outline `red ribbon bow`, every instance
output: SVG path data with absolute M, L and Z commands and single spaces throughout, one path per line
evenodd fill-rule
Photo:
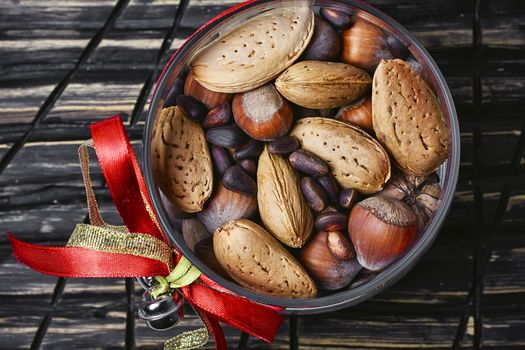
M 168 243 L 167 238 L 150 215 L 143 200 L 143 195 L 151 208 L 151 202 L 138 164 L 120 117 L 116 116 L 92 125 L 91 131 L 97 156 L 115 205 L 129 231 L 147 234 Z M 50 275 L 66 277 L 135 277 L 160 275 L 165 276 L 170 272 L 165 264 L 153 259 L 127 254 L 103 252 L 79 247 L 54 247 L 34 245 L 19 240 L 8 234 L 16 258 L 34 270 Z M 181 288 L 181 292 L 194 309 L 200 313 L 204 322 L 213 332 L 217 349 L 227 349 L 226 342 L 219 321 L 224 323 L 271 343 L 284 317 L 278 312 L 281 308 L 259 304 L 237 295 L 214 282 L 202 273 L 196 282 Z

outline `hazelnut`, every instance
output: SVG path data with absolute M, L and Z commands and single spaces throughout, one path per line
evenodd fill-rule
M 379 27 L 365 20 L 355 16 L 353 26 L 343 31 L 342 36 L 343 47 L 342 52 L 342 60 L 347 63 L 363 69 L 369 72 L 373 72 L 381 60 L 393 58 L 388 47 L 384 33 Z
M 348 231 L 357 255 L 357 259 L 362 266 L 373 271 L 382 270 L 407 251 L 416 238 L 418 221 L 415 212 L 404 203 L 396 199 L 380 196 L 374 196 L 366 199 L 356 204 L 351 211 L 348 223 Z
M 192 97 L 196 99 L 205 105 L 208 109 L 212 109 L 216 107 L 224 102 L 229 101 L 233 98 L 233 94 L 224 93 L 216 92 L 210 90 L 204 87 L 196 80 L 191 71 L 187 77 L 184 84 L 184 94 Z
M 235 120 L 238 126 L 247 134 L 256 140 L 265 141 L 271 141 L 283 136 L 287 133 L 291 126 L 293 118 L 293 112 L 291 107 L 287 101 L 282 97 L 272 84 L 267 84 L 254 90 L 234 95 L 232 109 Z
M 356 275 L 361 269 L 361 267 L 354 257 L 349 259 L 340 259 L 333 254 L 327 243 L 329 236 L 338 237 L 338 233 L 329 233 L 324 231 L 316 232 L 300 252 L 300 259 L 303 265 L 320 289 L 331 290 L 336 290 L 344 287 L 349 284 Z M 339 254 L 346 256 L 352 256 L 353 251 L 351 247 L 351 243 L 345 238 L 348 241 L 346 245 L 338 247 Z M 332 246 L 335 243 L 334 238 L 330 238 Z
M 341 107 L 337 113 L 335 118 L 344 122 L 357 126 L 361 128 L 370 134 L 373 134 L 372 113 L 372 106 L 370 97 L 364 97 L 348 105 Z

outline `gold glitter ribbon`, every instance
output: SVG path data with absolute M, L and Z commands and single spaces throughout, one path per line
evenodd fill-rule
M 89 169 L 89 147 L 93 147 L 93 140 L 90 139 L 81 145 L 78 150 L 83 179 L 85 187 L 90 220 L 91 224 L 77 224 L 67 244 L 70 247 L 81 247 L 103 252 L 129 254 L 156 260 L 165 263 L 171 273 L 167 276 L 155 276 L 160 285 L 154 290 L 154 297 L 169 293 L 171 289 L 181 288 L 195 282 L 202 273 L 188 261 L 185 257 L 181 257 L 177 265 L 173 267 L 172 250 L 167 243 L 150 235 L 139 233 L 130 233 L 126 226 L 118 226 L 107 224 L 102 218 L 92 185 Z M 207 327 L 185 332 L 170 339 L 164 343 L 164 350 L 187 350 L 199 348 L 207 344 L 209 337 L 209 332 Z M 150 216 L 158 227 L 159 225 L 144 194 L 141 193 L 143 201 Z M 196 310 L 197 317 L 203 320 Z

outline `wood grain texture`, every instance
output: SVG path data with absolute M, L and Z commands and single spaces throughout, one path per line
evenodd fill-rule
M 353 308 L 299 319 L 299 343 L 301 349 L 395 349 L 418 348 L 451 349 L 462 317 L 467 321 L 458 343 L 465 349 L 473 348 L 478 336 L 484 349 L 521 349 L 525 347 L 525 195 L 524 122 L 525 104 L 525 4 L 518 0 L 400 0 L 372 0 L 371 4 L 384 11 L 411 31 L 434 57 L 446 78 L 455 100 L 461 125 L 461 161 L 460 178 L 453 206 L 437 240 L 419 264 L 392 288 Z M 86 212 L 76 150 L 81 141 L 89 137 L 89 123 L 120 112 L 127 122 L 144 82 L 154 70 L 160 46 L 177 10 L 179 0 L 132 0 L 86 63 L 82 65 L 58 102 L 0 178 L 0 232 L 11 231 L 24 240 L 46 244 L 64 244 L 75 224 L 83 220 Z M 117 2 L 113 0 L 37 1 L 0 1 L 0 158 L 28 128 L 40 105 L 64 75 L 71 69 L 89 40 L 103 24 Z M 125 347 L 127 300 L 123 279 L 72 279 L 67 282 L 62 300 L 54 311 L 42 348 L 116 349 Z M 51 309 L 50 302 L 56 279 L 36 273 L 17 263 L 11 255 L 5 236 L 0 235 L 0 343 L 10 349 L 27 349 L 42 320 Z M 238 2 L 215 0 L 192 0 L 162 64 L 193 31 L 216 14 Z M 137 349 L 159 349 L 163 340 L 179 331 L 199 327 L 196 317 L 190 314 L 176 331 L 163 333 L 152 332 L 137 318 L 135 328 Z M 480 302 L 483 321 L 480 334 L 473 313 L 468 309 L 479 257 L 476 248 L 487 246 L 490 252 L 482 282 Z M 119 223 L 109 194 L 103 186 L 100 170 L 93 166 L 94 184 L 104 214 L 111 222 Z M 272 346 L 250 336 L 249 349 L 290 349 L 289 324 L 286 320 Z M 476 14 L 480 25 L 479 65 L 474 64 L 473 39 Z M 143 122 L 129 129 L 135 148 L 139 151 Z M 239 331 L 226 327 L 229 345 L 236 347 Z M 136 284 L 133 302 L 140 298 L 140 289 Z M 474 5 L 480 2 L 478 15 Z

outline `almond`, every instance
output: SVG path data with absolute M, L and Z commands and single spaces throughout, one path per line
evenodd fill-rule
M 288 251 L 282 247 L 276 239 L 262 227 L 246 219 L 231 221 L 216 231 L 214 235 L 214 247 L 215 255 L 221 265 L 234 280 L 245 287 L 261 293 L 274 296 L 296 298 L 306 298 L 315 297 L 317 293 L 316 285 L 306 271 Z
M 353 189 L 365 194 L 375 193 L 381 190 L 390 177 L 391 167 L 388 154 L 378 142 L 361 129 L 340 121 L 324 118 L 314 117 L 312 118 L 304 118 L 298 121 L 290 133 L 291 136 L 295 136 L 300 142 L 302 147 L 327 162 L 335 178 L 342 188 Z
M 372 117 L 374 130 L 378 139 L 388 150 L 399 167 L 406 173 L 419 176 L 424 176 L 430 174 L 444 162 L 448 155 L 448 146 L 449 142 L 448 127 L 438 100 L 423 78 L 405 61 L 396 59 L 394 60 L 381 61 L 374 75 L 372 99 Z
M 201 211 L 206 201 L 210 197 L 213 187 L 213 172 L 210 154 L 208 149 L 203 130 L 199 123 L 191 120 L 176 106 L 162 109 L 158 124 L 153 136 L 154 167 L 159 186 L 172 204 L 183 212 L 190 213 Z
M 302 1 L 290 6 L 276 8 L 265 12 L 250 19 L 197 54 L 191 61 L 191 69 L 196 80 L 202 85 L 212 91 L 230 93 L 242 92 L 252 90 L 272 80 L 281 72 L 292 64 L 303 52 L 311 39 L 314 29 L 314 17 L 309 2 Z
M 303 246 L 312 232 L 313 226 L 313 216 L 303 196 L 300 186 L 300 180 L 298 176 L 291 166 L 288 160 L 279 155 L 271 154 L 268 151 L 268 147 L 265 148 L 259 159 L 257 174 L 257 184 L 258 188 L 257 197 L 260 215 L 265 226 L 275 237 L 288 246 L 296 248 Z
M 275 85 L 278 91 L 287 99 L 303 107 L 314 109 L 324 109 L 340 107 L 353 101 L 363 96 L 370 90 L 371 82 L 371 78 L 365 71 L 345 63 L 313 61 L 302 61 L 290 67 L 277 78 Z

